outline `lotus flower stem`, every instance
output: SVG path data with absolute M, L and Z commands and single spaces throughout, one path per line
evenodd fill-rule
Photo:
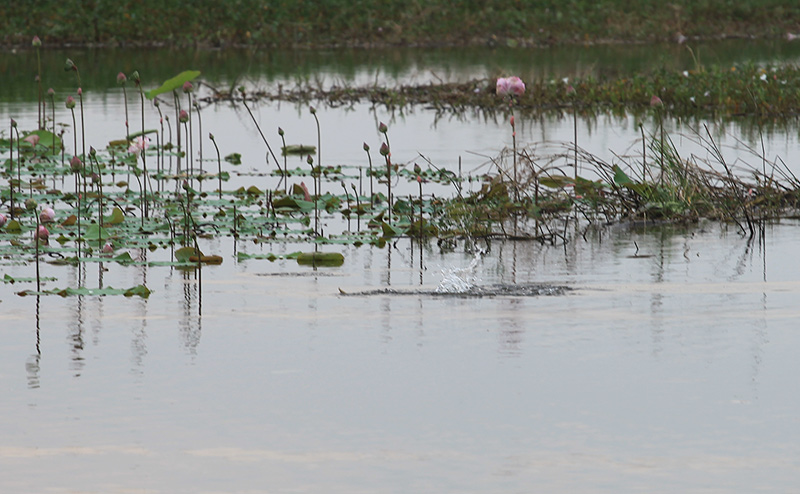
M 203 159 L 203 142 L 202 135 L 203 137 L 202 125 L 202 121 L 200 108 L 195 97 L 193 101 L 193 106 L 197 114 L 198 122 L 199 151 L 199 173 L 202 173 Z M 202 193 L 202 179 L 200 182 L 200 190 Z
M 177 166 L 176 173 L 180 176 L 181 170 L 181 140 L 180 117 L 180 104 L 178 96 L 176 91 L 173 91 L 173 95 L 175 106 L 175 113 L 177 125 L 176 124 L 177 134 Z
M 56 128 L 55 113 L 55 91 L 51 88 L 47 91 L 50 96 L 51 104 L 52 126 L 52 132 L 55 137 L 56 132 L 55 126 Z M 52 138 L 52 154 L 56 154 L 55 143 L 55 138 Z
M 222 200 L 222 190 L 221 161 L 221 157 L 219 149 L 213 134 L 209 133 L 209 138 L 213 144 L 215 148 L 217 156 L 218 166 L 218 187 L 219 199 Z
M 269 153 L 274 160 L 277 167 L 279 162 L 275 155 L 273 151 L 262 131 L 259 124 L 251 110 L 247 104 L 245 88 L 240 86 L 239 90 L 242 96 L 242 102 L 247 111 L 255 125 L 263 141 L 267 147 Z M 267 165 L 269 164 L 267 159 Z
M 82 156 L 84 160 L 86 156 L 85 145 L 85 135 L 84 114 L 82 94 L 82 88 L 79 87 L 77 93 L 78 91 L 80 109 L 81 121 L 81 127 L 82 149 Z
M 192 105 L 192 97 L 191 93 L 187 93 L 188 107 L 187 117 L 188 125 L 188 130 L 187 134 L 188 146 L 189 150 L 188 152 L 187 159 L 189 170 L 189 175 L 190 179 L 194 176 L 194 166 L 193 143 L 193 134 L 191 113 Z
M 315 175 L 317 172 L 314 166 L 313 158 L 310 154 L 307 157 L 307 162 L 311 167 L 311 177 L 314 184 L 314 194 L 313 198 L 314 206 L 314 230 L 315 236 L 319 235 L 318 223 L 319 219 L 318 208 L 318 200 L 319 198 L 317 188 L 317 183 Z
M 9 147 L 10 157 L 9 181 L 10 199 L 10 217 L 14 220 L 14 211 L 15 207 L 14 202 L 14 186 L 13 182 L 14 162 L 13 145 L 14 141 L 13 136 L 16 123 L 13 117 L 10 121 Z
M 374 206 L 374 199 L 373 178 L 374 176 L 371 156 L 369 151 L 371 150 L 369 146 L 366 142 L 363 144 L 363 148 L 366 153 L 368 157 L 369 167 L 370 189 L 370 204 Z
M 278 133 L 282 140 L 282 145 L 284 162 L 284 166 L 283 175 L 282 179 L 284 183 L 284 193 L 288 193 L 288 179 L 289 181 L 288 165 L 287 161 L 288 159 L 286 151 L 286 143 L 283 129 L 280 126 L 278 129 Z

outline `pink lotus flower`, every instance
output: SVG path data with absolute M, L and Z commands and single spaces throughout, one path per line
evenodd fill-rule
M 55 213 L 53 209 L 48 207 L 43 209 L 40 213 L 39 217 L 41 223 L 52 223 L 55 219 Z
M 40 225 L 34 234 L 34 239 L 42 242 L 46 244 L 48 243 L 50 233 L 44 225 Z
M 307 201 L 311 201 L 311 199 L 307 186 L 303 183 L 305 182 L 301 182 L 299 187 L 303 190 L 304 200 Z
M 139 136 L 133 141 L 128 149 L 128 152 L 136 155 L 137 157 L 144 151 L 148 148 L 150 139 L 145 136 Z
M 663 102 L 659 96 L 655 95 L 651 98 L 650 102 L 650 106 L 653 107 L 659 107 L 663 106 Z
M 0 228 L 2 228 L 5 224 L 7 222 L 7 218 L 4 214 L 0 213 Z
M 31 134 L 27 136 L 22 140 L 31 144 L 31 146 L 35 148 L 39 142 L 40 138 L 37 134 Z
M 112 244 L 110 242 L 105 244 L 102 248 L 101 252 L 104 254 L 110 254 L 114 252 L 114 248 Z
M 501 96 L 506 95 L 514 95 L 518 96 L 524 94 L 526 87 L 523 81 L 518 76 L 513 76 L 506 78 L 498 78 L 496 85 L 496 93 Z

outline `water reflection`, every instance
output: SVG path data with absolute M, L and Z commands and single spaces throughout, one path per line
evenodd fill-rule
M 27 374 L 27 380 L 28 388 L 33 389 L 40 387 L 40 362 L 41 358 L 40 319 L 40 296 L 37 294 L 35 305 L 35 332 L 36 338 L 35 349 L 35 353 L 30 356 L 27 360 L 25 366 Z

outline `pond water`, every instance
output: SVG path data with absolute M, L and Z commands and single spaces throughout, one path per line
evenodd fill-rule
M 224 238 L 203 240 L 202 249 L 224 256 L 224 263 L 195 273 L 164 267 L 90 263 L 80 267 L 42 265 L 42 276 L 58 278 L 46 286 L 97 285 L 125 287 L 145 283 L 154 293 L 149 297 L 18 297 L 21 285 L 0 284 L 0 419 L 0 491 L 17 493 L 520 492 L 536 488 L 546 492 L 793 492 L 800 477 L 800 399 L 792 390 L 797 370 L 800 223 L 785 219 L 748 240 L 735 227 L 713 223 L 642 229 L 615 226 L 575 233 L 573 242 L 557 247 L 514 241 L 478 242 L 482 257 L 460 243 L 453 251 L 401 239 L 385 248 L 337 246 L 346 258 L 344 266 L 314 270 L 290 260 L 238 260 L 236 253 L 287 253 L 301 247 L 289 244 L 256 244 Z M 386 121 L 397 162 L 414 162 L 420 152 L 438 165 L 476 174 L 511 141 L 506 123 L 474 116 L 437 116 L 419 108 L 395 115 L 365 104 L 346 109 L 320 108 L 323 162 L 366 165 L 361 143 L 380 144 L 376 122 Z M 275 185 L 264 173 L 264 149 L 256 130 L 243 109 L 221 105 L 204 108 L 204 131 L 215 133 L 223 154 L 238 150 L 244 157 L 234 184 Z M 88 135 L 98 148 L 124 134 L 122 92 L 110 86 L 118 69 L 111 64 L 103 68 L 111 83 L 86 92 Z M 579 143 L 606 159 L 637 148 L 638 126 L 632 119 L 607 117 L 579 124 Z M 454 269 L 472 267 L 473 282 L 480 286 L 564 285 L 570 289 L 560 295 L 467 297 L 431 294 Z M 270 136 L 280 124 L 290 142 L 316 143 L 316 128 L 306 106 L 259 104 L 258 117 Z M 523 122 L 517 139 L 531 145 L 572 141 L 572 119 Z M 784 129 L 766 135 L 767 154 L 792 163 L 798 157 L 797 131 Z M 0 118 L 15 118 L 23 129 L 35 126 L 36 110 L 29 99 L 9 95 L 0 106 Z M 451 67 L 449 74 L 489 76 L 490 68 L 523 62 L 489 57 L 486 51 Z M 294 81 L 322 61 L 298 65 L 298 72 L 259 73 L 252 58 L 246 73 L 253 85 Z M 755 162 L 742 148 L 759 144 L 734 123 L 725 127 L 731 156 Z M 406 55 L 391 77 L 428 73 L 430 58 Z M 33 277 L 33 267 L 5 258 L 0 269 L 12 278 Z M 789 60 L 792 44 L 746 56 Z M 544 69 L 556 76 L 570 76 L 564 57 L 537 54 L 566 65 Z M 169 258 L 170 251 L 131 251 L 133 258 Z M 230 82 L 238 73 L 231 60 L 215 83 Z M 648 48 L 634 48 L 632 58 L 643 64 Z M 574 50 L 583 65 L 596 51 Z M 92 61 L 120 59 L 99 51 Z

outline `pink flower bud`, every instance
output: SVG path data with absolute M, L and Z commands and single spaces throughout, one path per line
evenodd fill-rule
M 41 223 L 52 223 L 55 219 L 55 213 L 53 209 L 48 207 L 43 209 L 40 213 L 39 217 Z
M 379 153 L 383 156 L 388 156 L 390 151 L 389 147 L 384 141 L 381 146 L 379 150 Z
M 388 132 L 388 127 L 382 122 L 380 122 L 379 125 L 378 129 L 380 133 L 386 134 L 387 130 Z
M 7 222 L 7 218 L 4 214 L 0 213 L 0 228 L 2 228 L 5 224 Z
M 82 162 L 80 158 L 76 156 L 73 156 L 70 161 L 70 168 L 73 173 L 77 173 L 81 171 L 82 167 Z
M 32 46 L 37 48 L 42 46 L 42 43 L 39 37 L 38 36 L 34 36 L 32 40 Z
M 193 90 L 193 86 L 191 82 L 190 81 L 186 81 L 183 85 L 182 87 L 182 91 L 185 93 L 191 93 Z
M 80 86 L 77 90 L 77 94 L 80 96 L 82 96 L 82 89 Z
M 659 96 L 655 95 L 651 98 L 650 102 L 650 106 L 653 107 L 661 107 L 663 106 L 663 102 Z
M 181 110 L 179 113 L 179 120 L 181 123 L 185 123 L 188 122 L 189 118 L 189 114 L 185 111 L 187 110 Z
M 513 127 L 511 128 L 515 127 L 515 117 L 512 115 L 510 118 L 510 125 Z
M 47 245 L 50 233 L 44 225 L 40 225 L 34 234 L 34 239 L 43 242 Z
M 123 85 L 126 83 L 127 79 L 126 75 L 122 72 L 119 72 L 117 76 L 117 84 L 119 85 Z
M 69 109 L 74 109 L 76 105 L 75 99 L 70 95 L 69 95 L 66 100 L 66 108 Z
M 102 253 L 105 254 L 109 254 L 113 253 L 114 249 L 113 245 L 109 242 L 110 243 L 106 243 L 102 248 Z
M 50 97 L 51 95 L 51 97 L 55 95 L 55 92 L 53 88 L 49 88 L 47 92 Z
M 370 148 L 370 146 L 365 142 L 364 141 L 363 146 L 364 151 L 369 152 Z

